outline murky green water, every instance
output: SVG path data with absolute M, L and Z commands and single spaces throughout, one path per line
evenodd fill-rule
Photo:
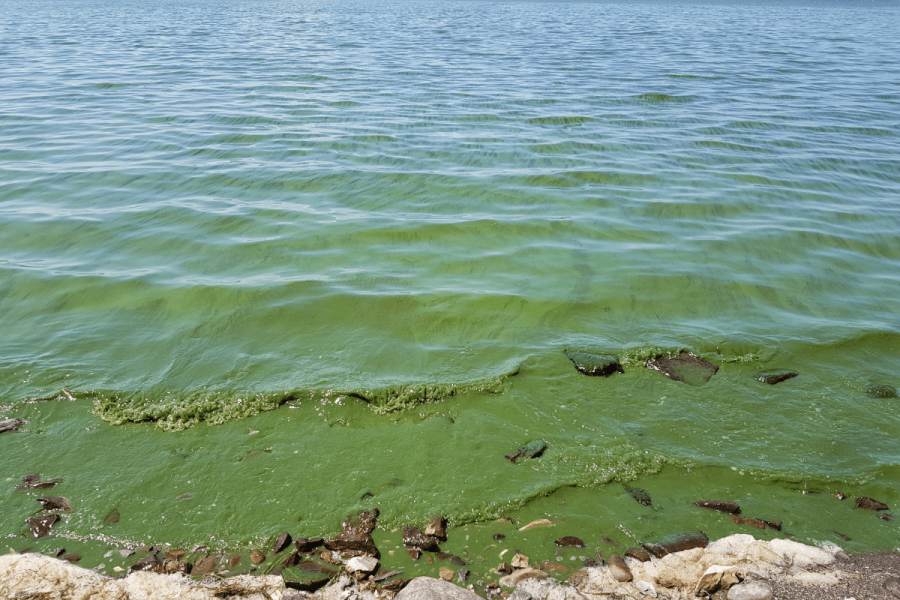
M 87 540 L 248 548 L 285 529 L 297 536 L 336 533 L 344 515 L 359 508 L 380 507 L 384 549 L 400 540 L 392 529 L 442 511 L 456 526 L 446 549 L 493 567 L 503 546 L 491 536 L 506 526 L 510 545 L 553 559 L 555 537 L 579 534 L 593 550 L 686 529 L 780 535 L 736 525 L 689 503 L 709 496 L 741 502 L 747 516 L 781 521 L 800 542 L 833 541 L 854 551 L 895 546 L 898 524 L 852 508 L 853 496 L 873 496 L 895 508 L 900 498 L 900 400 L 866 394 L 875 385 L 900 387 L 900 120 L 900 10 L 895 3 L 398 2 L 13 2 L 5 3 L 0 40 L 0 416 L 27 420 L 21 432 L 0 434 L 0 532 L 12 548 L 84 545 L 85 562 L 100 563 L 106 547 Z M 38 510 L 35 495 L 13 489 L 30 472 L 64 479 L 51 493 L 68 497 L 75 508 L 47 539 L 29 541 L 24 521 Z M 642 366 L 647 358 L 687 349 L 720 367 L 703 386 L 676 382 Z M 618 355 L 625 371 L 608 378 L 582 376 L 564 354 L 567 349 Z M 549 443 L 544 456 L 514 465 L 503 456 L 534 439 Z M 784 368 L 800 375 L 771 387 L 754 377 Z M 502 515 L 518 524 L 549 517 L 556 526 L 519 533 Z M 647 490 L 654 505 L 636 503 L 622 483 Z M 399 548 L 393 560 L 411 570 L 413 565 Z M 103 524 L 114 508 L 122 519 Z

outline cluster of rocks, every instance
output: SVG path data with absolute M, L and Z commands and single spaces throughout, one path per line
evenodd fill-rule
M 660 354 L 646 361 L 644 367 L 657 371 L 673 380 L 694 385 L 700 385 L 708 381 L 719 370 L 718 366 L 688 351 L 682 351 L 674 355 Z M 566 349 L 565 354 L 574 365 L 577 371 L 588 376 L 609 377 L 616 373 L 624 373 L 624 369 L 617 356 L 609 354 L 598 354 L 586 351 Z M 771 385 L 775 385 L 799 376 L 798 372 L 791 370 L 777 370 L 758 374 L 754 377 L 757 381 Z M 897 389 L 893 386 L 884 384 L 871 384 L 865 392 L 871 397 L 885 399 L 898 397 Z

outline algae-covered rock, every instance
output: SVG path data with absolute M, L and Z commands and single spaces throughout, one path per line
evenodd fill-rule
M 305 562 L 295 566 L 287 568 L 282 571 L 282 577 L 286 587 L 303 591 L 314 591 L 326 585 L 333 577 L 337 575 L 337 572 L 323 567 L 313 562 Z
M 692 505 L 724 513 L 737 515 L 741 513 L 741 508 L 737 503 L 729 501 L 713 500 L 701 500 L 693 503 Z
M 770 385 L 774 385 L 798 376 L 797 372 L 785 370 L 770 372 L 760 374 L 755 377 L 756 380 Z
M 689 352 L 682 352 L 674 356 L 659 356 L 650 360 L 646 364 L 647 368 L 658 371 L 673 380 L 693 385 L 701 385 L 709 380 L 718 370 L 718 366 Z
M 59 515 L 54 514 L 46 516 L 33 517 L 26 520 L 30 531 L 35 538 L 40 538 L 49 534 L 52 528 L 60 519 Z
M 543 440 L 535 440 L 509 454 L 505 455 L 506 459 L 516 464 L 518 460 L 527 459 L 532 459 L 541 457 L 549 445 Z
M 402 538 L 403 544 L 408 548 L 416 548 L 420 550 L 436 552 L 439 551 L 438 540 L 435 536 L 431 536 L 416 528 L 409 526 L 404 526 Z
M 54 479 L 42 480 L 40 475 L 32 474 L 34 475 L 27 475 L 22 477 L 22 483 L 15 486 L 15 488 L 20 490 L 31 489 L 50 489 L 62 481 L 62 479 L 56 478 Z
M 625 373 L 617 356 L 602 354 L 596 354 L 587 352 L 579 351 L 566 350 L 565 354 L 575 366 L 576 370 L 585 375 L 590 376 L 597 376 L 608 377 L 616 373 Z
M 0 421 L 0 433 L 9 432 L 17 432 L 20 428 L 25 422 L 22 420 L 14 418 L 11 418 Z
M 868 388 L 866 393 L 871 397 L 884 399 L 891 398 L 898 398 L 897 388 L 889 385 L 880 384 L 878 385 L 874 385 Z

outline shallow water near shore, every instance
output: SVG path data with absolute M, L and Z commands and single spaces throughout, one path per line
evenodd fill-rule
M 262 546 L 279 531 L 311 536 L 335 533 L 348 512 L 379 506 L 384 547 L 401 544 L 395 529 L 443 512 L 455 527 L 445 549 L 492 567 L 504 547 L 491 536 L 505 532 L 514 547 L 552 559 L 554 538 L 575 534 L 607 556 L 606 535 L 624 545 L 694 528 L 718 537 L 739 531 L 838 544 L 853 552 L 895 546 L 898 522 L 851 508 L 856 495 L 900 503 L 900 400 L 866 392 L 899 387 L 900 333 L 900 83 L 900 9 L 895 3 L 343 2 L 26 2 L 6 3 L 0 52 L 0 416 L 26 420 L 21 432 L 0 434 L 2 534 L 11 547 L 84 544 L 85 559 L 99 565 L 107 544 L 205 544 L 236 549 Z M 13 487 L 31 472 L 64 479 L 53 491 L 74 504 L 51 538 L 29 539 L 24 521 L 38 510 L 37 495 Z M 644 367 L 647 358 L 688 350 L 720 367 L 706 384 L 689 386 Z M 709 497 L 738 501 L 747 516 L 784 522 L 784 532 L 749 530 L 689 503 Z M 578 374 L 565 350 L 617 355 L 625 371 L 606 378 Z M 514 464 L 503 456 L 536 439 L 548 442 L 544 456 Z M 800 375 L 773 386 L 757 381 L 759 374 L 788 369 Z M 647 490 L 653 506 L 639 505 L 622 484 Z M 518 533 L 518 526 L 547 517 L 554 526 Z M 396 547 L 396 563 L 422 572 Z

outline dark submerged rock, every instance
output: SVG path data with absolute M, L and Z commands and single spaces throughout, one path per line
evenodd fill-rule
M 741 513 L 741 508 L 737 503 L 728 501 L 714 500 L 701 500 L 693 503 L 692 505 L 724 513 L 737 515 Z
M 284 550 L 292 543 L 292 539 L 291 535 L 287 532 L 283 532 L 277 537 L 272 549 L 272 553 L 278 553 Z
M 572 351 L 568 350 L 564 353 L 575 366 L 576 370 L 585 375 L 590 376 L 597 376 L 608 377 L 616 373 L 625 373 L 617 357 L 610 355 L 602 355 L 579 351 Z
M 353 534 L 369 534 L 375 529 L 377 520 L 380 513 L 376 507 L 375 509 L 362 511 L 349 515 L 342 524 L 343 532 Z
M 652 506 L 652 500 L 650 494 L 645 490 L 641 488 L 635 488 L 627 486 L 623 486 L 624 488 L 634 500 L 641 504 L 645 506 Z
M 514 463 L 521 459 L 533 459 L 542 456 L 548 446 L 547 443 L 542 440 L 535 440 L 509 454 L 505 455 L 506 459 Z
M 580 538 L 573 536 L 566 536 L 555 540 L 555 545 L 562 547 L 569 547 L 586 548 L 585 544 Z
M 659 356 L 646 362 L 646 368 L 658 371 L 673 380 L 693 385 L 700 385 L 708 381 L 712 375 L 716 373 L 719 367 L 689 352 L 682 352 L 675 356 Z
M 320 537 L 314 538 L 298 538 L 295 542 L 295 548 L 300 552 L 308 553 L 313 551 L 317 548 L 322 546 L 324 542 L 324 539 Z
M 874 385 L 868 388 L 866 394 L 872 397 L 885 399 L 898 397 L 897 389 L 895 387 L 888 385 Z
M 50 515 L 29 518 L 26 521 L 32 534 L 36 538 L 40 538 L 49 534 L 52 528 L 60 519 L 59 515 L 54 514 Z
M 741 520 L 741 523 L 750 526 L 761 529 L 772 529 L 778 531 L 782 530 L 782 521 L 773 521 L 764 519 L 752 518 L 746 518 Z
M 404 546 L 409 547 L 416 548 L 425 551 L 439 552 L 438 539 L 433 537 L 416 528 L 408 526 L 404 526 L 402 539 Z
M 0 421 L 0 434 L 7 432 L 17 432 L 20 428 L 26 421 L 14 418 L 10 418 Z
M 72 510 L 67 499 L 63 497 L 42 497 L 38 498 L 38 502 L 42 505 L 43 509 L 48 511 L 55 510 L 71 511 Z
M 650 555 L 644 550 L 637 548 L 630 548 L 625 551 L 624 554 L 627 557 L 633 558 L 641 562 L 646 562 L 650 561 Z
M 501 533 L 497 533 L 492 536 L 494 540 L 501 540 L 506 538 L 507 537 L 503 534 Z
M 778 371 L 759 374 L 755 378 L 756 380 L 770 385 L 774 385 L 798 376 L 798 372 L 783 370 L 782 371 Z
M 858 497 L 855 502 L 855 508 L 877 511 L 888 510 L 888 505 L 886 504 L 868 497 Z
M 703 532 L 689 532 L 679 535 L 673 539 L 666 540 L 655 544 L 643 544 L 643 547 L 657 558 L 662 558 L 668 554 L 696 548 L 705 548 L 709 543 L 709 537 Z
M 27 475 L 22 477 L 22 483 L 15 486 L 16 489 L 24 490 L 29 489 L 50 489 L 62 481 L 62 479 L 56 478 L 42 481 L 40 475 Z

